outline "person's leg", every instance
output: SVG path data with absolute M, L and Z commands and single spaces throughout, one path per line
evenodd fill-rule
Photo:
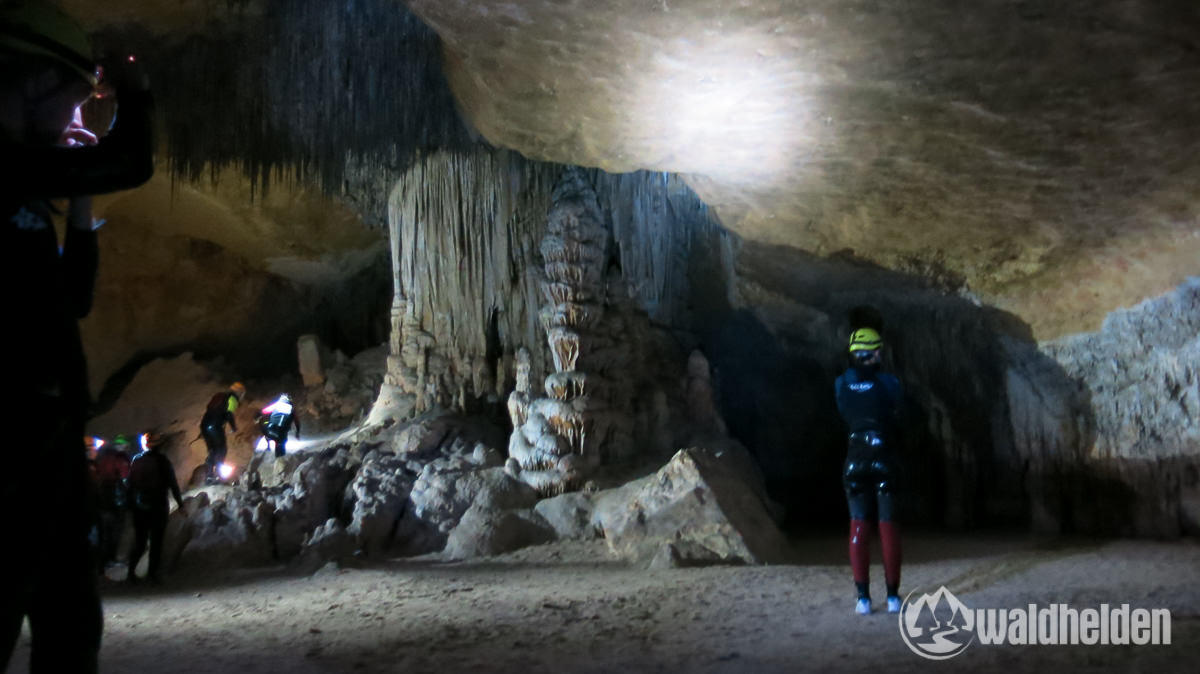
M 0 557 L 0 572 L 3 578 L 10 579 L 6 584 L 4 601 L 0 601 L 0 672 L 8 672 L 8 664 L 17 643 L 30 601 L 31 590 L 29 581 L 33 573 L 29 567 L 31 560 L 22 555 L 5 554 Z M 22 533 L 22 528 L 18 523 L 15 540 L 22 541 L 28 540 Z
M 224 441 L 224 437 L 223 436 L 221 446 L 215 451 L 215 460 L 213 468 L 213 476 L 217 481 L 221 481 L 222 477 L 220 473 L 220 470 L 225 461 L 227 453 L 227 446 Z
M 892 604 L 896 604 L 895 611 L 899 611 L 899 588 L 901 572 L 902 554 L 899 525 L 896 518 L 895 489 L 895 478 L 888 462 L 875 462 L 875 472 L 878 476 L 875 488 L 879 514 L 879 527 L 886 587 L 889 600 L 889 610 L 893 609 Z
M 23 602 L 14 601 L 9 605 L 5 605 L 0 611 L 0 671 L 8 671 L 8 665 L 20 634 L 24 617 Z
M 859 462 L 847 461 L 843 477 L 843 481 L 850 515 L 849 554 L 853 577 L 859 601 L 857 609 L 860 613 L 870 612 L 869 570 L 870 554 L 871 522 L 874 518 L 874 493 L 868 489 L 869 484 L 863 480 L 866 467 Z
M 117 550 L 120 533 L 118 512 L 107 508 L 100 513 L 100 567 L 102 572 L 117 556 Z
M 133 546 L 128 559 L 128 572 L 127 579 L 131 582 L 137 581 L 136 568 L 146 549 L 149 532 L 149 514 L 145 510 L 135 507 L 133 511 L 133 520 L 135 533 Z
M 879 506 L 879 527 L 886 585 L 888 597 L 898 597 L 902 558 L 902 550 L 900 538 L 900 531 L 898 523 L 894 518 L 894 494 L 890 491 L 879 491 L 877 495 Z
M 102 613 L 97 585 L 96 562 L 87 535 L 94 518 L 87 495 L 88 481 L 85 453 L 80 440 L 83 431 L 71 424 L 64 424 L 63 430 L 49 449 L 48 481 L 39 484 L 42 498 L 37 509 L 41 511 L 38 537 L 37 568 L 28 613 L 32 637 L 31 672 L 96 672 L 102 628 Z
M 870 598 L 869 580 L 871 524 L 869 519 L 862 517 L 852 517 L 850 521 L 849 546 L 849 555 L 854 581 L 859 598 Z M 865 499 L 865 495 L 859 495 L 851 496 L 851 500 Z
M 90 557 L 85 556 L 46 558 L 47 567 L 29 612 L 32 645 L 29 670 L 34 673 L 96 672 L 102 629 L 102 612 L 95 574 Z
M 206 482 L 211 484 L 220 480 L 219 472 L 220 464 L 224 462 L 227 449 L 226 440 L 223 428 L 211 427 L 204 427 L 201 432 L 209 452 L 206 461 L 208 468 Z
M 279 438 L 275 440 L 275 455 L 278 459 L 278 457 L 283 457 L 286 453 L 286 444 L 287 438 L 285 434 L 284 436 Z
M 149 561 L 148 576 L 152 581 L 157 582 L 161 581 L 160 568 L 163 541 L 169 512 L 163 507 L 155 510 L 150 514 L 149 529 Z

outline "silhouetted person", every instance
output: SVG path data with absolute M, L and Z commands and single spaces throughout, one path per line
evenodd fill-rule
M 6 465 L 0 473 L 0 512 L 6 513 L 5 552 L 0 555 L 0 576 L 4 584 L 0 606 L 0 669 L 6 669 L 24 618 L 28 615 L 32 637 L 31 669 L 35 672 L 95 672 L 102 618 L 88 534 L 94 518 L 83 436 L 89 401 L 85 359 L 76 322 L 90 311 L 98 258 L 96 224 L 92 217 L 90 195 L 127 189 L 145 182 L 153 171 L 151 115 L 144 79 L 131 73 L 132 64 L 111 68 L 120 106 L 118 122 L 101 142 L 83 124 L 79 107 L 93 95 L 98 80 L 87 32 L 51 4 L 29 0 L 0 0 L 0 226 L 3 238 L 0 249 L 7 340 L 6 383 L 14 393 L 6 403 Z M 51 217 L 58 213 L 50 200 L 69 198 L 64 239 L 61 246 Z
M 149 542 L 149 561 L 147 577 L 154 583 L 161 582 L 160 570 L 163 540 L 169 513 L 168 497 L 172 497 L 181 509 L 183 504 L 172 463 L 160 450 L 164 439 L 156 434 L 150 433 L 142 436 L 143 450 L 132 461 L 129 480 L 129 492 L 135 532 L 135 539 L 128 560 L 128 582 L 138 582 L 135 570 Z
M 208 452 L 206 462 L 208 468 L 206 484 L 214 484 L 221 481 L 220 468 L 225 459 L 227 451 L 227 442 L 224 428 L 227 423 L 234 432 L 237 432 L 235 413 L 246 392 L 244 385 L 236 381 L 228 391 L 219 392 L 210 399 L 200 425 L 200 433 L 205 442 Z
M 838 411 L 849 427 L 847 457 L 844 468 L 843 482 L 850 513 L 849 555 L 858 596 L 855 610 L 860 614 L 869 614 L 871 609 L 869 586 L 869 556 L 872 521 L 878 521 L 884 565 L 888 612 L 900 611 L 901 602 L 898 592 L 900 578 L 901 550 L 893 500 L 898 469 L 895 453 L 902 397 L 901 384 L 895 376 L 880 371 L 883 342 L 879 334 L 871 328 L 860 328 L 852 333 L 849 345 L 852 366 L 836 380 L 835 387 Z
M 287 437 L 294 423 L 297 438 L 300 439 L 300 423 L 289 397 L 285 392 L 272 404 L 260 411 L 259 420 L 264 435 L 274 446 L 274 453 L 276 457 L 285 456 Z
M 129 475 L 130 465 L 129 442 L 123 435 L 117 435 L 113 442 L 104 445 L 98 450 L 95 461 L 95 475 L 98 500 L 99 538 L 98 543 L 99 567 L 102 573 L 107 564 L 116 560 L 118 543 L 123 526 L 127 505 L 127 479 Z

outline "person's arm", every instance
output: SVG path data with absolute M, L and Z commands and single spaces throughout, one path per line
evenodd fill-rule
M 183 503 L 181 493 L 175 474 L 173 466 L 169 459 L 164 454 L 161 458 L 161 466 L 164 473 L 163 478 L 169 489 L 178 507 L 182 509 Z
M 297 439 L 300 439 L 300 432 L 301 432 L 299 419 L 298 414 L 293 412 L 292 418 L 295 428 L 295 434 Z
M 226 400 L 226 405 L 224 419 L 234 433 L 238 431 L 235 419 L 235 413 L 238 406 L 238 399 L 233 393 L 228 393 Z
M 111 132 L 96 145 L 89 147 L 40 147 L 10 146 L 4 148 L 5 157 L 0 168 L 0 184 L 5 192 L 36 198 L 50 199 L 109 193 L 136 187 L 148 181 L 153 172 L 153 104 L 150 92 L 132 88 L 120 90 L 118 98 L 119 108 L 116 123 Z
M 835 380 L 834 391 L 837 410 L 840 416 L 844 416 L 844 412 L 842 396 L 843 384 L 843 380 L 844 374 Z
M 68 212 L 66 233 L 62 254 L 62 265 L 68 302 L 74 316 L 81 319 L 87 316 L 92 306 L 98 263 L 98 241 L 93 222 L 90 196 L 72 198 Z

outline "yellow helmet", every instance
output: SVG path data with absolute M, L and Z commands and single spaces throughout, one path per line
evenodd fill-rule
M 234 382 L 230 387 L 230 391 L 232 392 L 240 399 L 244 397 L 246 393 L 246 389 L 243 383 L 239 382 Z
M 97 84 L 96 64 L 93 58 L 91 40 L 80 24 L 57 8 L 41 0 L 17 0 L 0 4 L 0 50 L 8 50 L 45 58 L 61 65 L 78 74 L 93 86 Z
M 849 352 L 854 353 L 858 351 L 872 351 L 880 349 L 883 345 L 883 341 L 878 332 L 870 328 L 859 328 L 851 333 L 849 344 Z

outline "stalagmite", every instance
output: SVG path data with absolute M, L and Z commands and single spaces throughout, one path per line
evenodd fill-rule
M 594 347 L 610 350 L 626 335 L 609 336 L 620 331 L 623 323 L 602 302 L 612 280 L 605 277 L 606 244 L 610 239 L 593 190 L 580 171 L 566 171 L 556 187 L 546 233 L 540 246 L 544 259 L 542 291 L 548 303 L 539 314 L 556 372 L 545 377 L 546 398 L 526 402 L 528 412 L 524 426 L 516 424 L 522 408 L 510 403 L 515 429 L 509 452 L 521 467 L 520 478 L 544 493 L 557 493 L 576 487 L 588 468 L 593 468 L 620 454 L 629 434 L 613 434 L 612 428 L 630 425 L 628 393 L 620 387 L 590 385 L 591 375 L 583 364 Z M 619 359 L 608 356 L 599 360 L 602 366 L 616 366 Z M 612 411 L 613 401 L 604 398 L 615 394 L 621 398 L 617 412 Z

